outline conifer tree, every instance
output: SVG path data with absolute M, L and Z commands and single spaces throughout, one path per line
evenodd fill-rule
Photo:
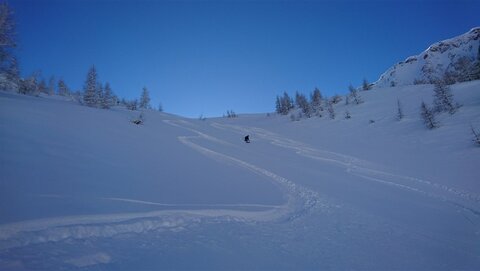
M 473 80 L 480 80 L 480 44 L 479 44 L 476 61 L 474 63 L 471 68 L 470 75 L 471 73 L 470 78 Z
M 141 98 L 140 97 L 139 107 L 143 109 L 149 109 L 150 107 L 150 100 L 149 93 L 146 87 L 144 87 L 142 91 Z
M 287 115 L 292 108 L 293 110 L 294 104 L 293 106 L 293 101 L 286 92 L 284 92 L 283 97 L 276 96 L 276 112 L 283 115 Z
M 102 100 L 101 104 L 102 108 L 107 109 L 114 105 L 113 98 L 113 93 L 110 86 L 108 82 L 105 85 L 104 91 L 103 93 Z
M 41 93 L 48 94 L 48 89 L 46 83 L 44 79 L 42 79 L 38 85 L 38 91 Z
M 87 74 L 87 76 L 84 87 L 83 101 L 85 105 L 92 107 L 96 106 L 98 102 L 97 97 L 97 76 L 98 78 L 97 72 L 94 65 L 89 70 Z
M 125 101 L 126 108 L 130 110 L 137 110 L 138 106 L 138 101 L 139 100 L 135 99 L 130 101 Z
M 286 115 L 289 111 L 294 108 L 294 105 L 292 97 L 291 99 L 287 92 L 284 92 L 283 98 L 282 101 L 282 106 Z
M 11 9 L 7 3 L 3 2 L 4 3 L 0 3 L 0 73 L 5 74 L 13 59 L 12 56 L 12 50 L 16 47 L 15 32 L 15 24 L 13 18 L 13 13 Z
M 439 125 L 435 118 L 435 114 L 434 110 L 430 109 L 422 100 L 421 107 L 421 116 L 425 124 L 428 129 L 433 129 L 439 127 Z
M 49 80 L 48 89 L 48 94 L 50 95 L 54 95 L 55 93 L 55 80 L 54 76 L 51 76 Z
M 454 114 L 460 106 L 460 105 L 453 100 L 453 94 L 452 94 L 449 86 L 447 85 L 442 81 L 437 81 L 434 86 L 434 104 L 435 108 L 434 109 L 438 112 L 449 112 L 450 114 Z
M 281 114 L 282 114 L 282 106 L 281 101 L 279 96 L 277 94 L 276 99 L 276 103 L 275 107 L 276 109 L 276 113 Z
M 459 74 L 457 77 L 457 81 L 461 82 L 466 81 L 470 81 L 472 80 L 472 76 L 471 71 L 473 67 L 474 62 L 469 57 L 465 56 L 461 57 L 454 63 L 453 64 L 456 70 Z
M 68 87 L 62 78 L 58 82 L 58 94 L 61 96 L 68 96 L 70 95 L 70 91 Z
M 310 118 L 311 116 L 311 110 L 310 105 L 306 98 L 304 94 L 301 94 L 297 92 L 296 91 L 295 102 L 298 108 L 300 108 L 302 112 L 306 117 Z
M 402 106 L 399 99 L 397 99 L 397 120 L 399 120 L 403 119 L 404 115 Z
M 99 82 L 97 83 L 96 94 L 96 107 L 101 108 L 103 108 L 104 92 L 103 84 Z
M 38 93 L 38 84 L 37 75 L 38 74 L 34 73 L 28 77 L 27 78 L 20 81 L 19 92 L 19 93 L 24 94 L 33 95 L 37 95 Z
M 329 114 L 329 116 L 331 119 L 335 119 L 336 115 L 333 107 L 333 103 L 329 101 L 326 101 L 327 110 Z
M 20 71 L 18 66 L 18 62 L 16 57 L 12 56 L 11 59 L 9 66 L 2 72 L 4 76 L 4 80 L 0 80 L 0 89 L 3 90 L 13 90 L 19 92 L 20 85 L 21 81 L 20 76 Z
M 310 96 L 311 100 L 311 107 L 314 112 L 315 113 L 319 113 L 317 112 L 323 111 L 322 102 L 323 97 L 319 89 L 317 88 L 315 88 L 313 92 Z

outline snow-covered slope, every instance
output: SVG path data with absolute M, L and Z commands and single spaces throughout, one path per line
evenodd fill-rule
M 418 55 L 409 57 L 406 60 L 396 64 L 385 72 L 374 84 L 375 87 L 380 88 L 394 86 L 413 85 L 415 82 L 420 83 L 430 83 L 437 79 L 443 78 L 444 75 L 449 73 L 453 76 L 459 76 L 465 73 L 464 69 L 468 70 L 468 66 L 473 65 L 480 61 L 480 27 L 476 27 L 466 33 L 456 37 L 435 43 L 423 52 Z
M 372 269 L 432 270 L 475 269 L 480 265 L 480 185 L 478 181 L 480 150 L 472 141 L 470 125 L 480 130 L 480 80 L 452 85 L 454 98 L 464 106 L 454 115 L 438 115 L 442 127 L 427 131 L 419 117 L 419 101 L 431 102 L 433 86 L 423 85 L 378 89 L 361 93 L 364 104 L 336 105 L 337 118 L 333 120 L 324 117 L 293 122 L 286 116 L 244 115 L 234 119 L 195 120 L 147 110 L 143 126 L 130 123 L 139 113 L 118 108 L 111 110 L 92 109 L 55 97 L 33 97 L 0 92 L 0 270 L 42 269 L 100 269 L 104 270 L 137 269 Z M 395 119 L 397 99 L 402 103 L 406 117 L 399 122 Z M 252 143 L 245 144 L 242 137 L 249 133 Z M 346 109 L 352 114 L 350 119 L 342 118 Z

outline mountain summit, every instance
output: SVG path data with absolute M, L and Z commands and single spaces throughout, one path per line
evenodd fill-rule
M 385 87 L 418 84 L 432 83 L 440 79 L 450 81 L 450 83 L 474 80 L 480 79 L 480 27 L 475 27 L 466 33 L 456 37 L 435 43 L 423 52 L 418 55 L 409 57 L 404 61 L 397 63 L 380 76 L 379 80 L 374 83 L 375 87 L 380 88 Z

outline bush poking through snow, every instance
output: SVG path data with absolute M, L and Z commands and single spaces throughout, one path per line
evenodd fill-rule
M 415 78 L 413 82 L 414 85 L 418 85 L 427 84 L 427 81 L 423 79 L 419 79 Z
M 132 110 L 133 111 L 137 110 L 138 106 L 138 101 L 139 100 L 135 99 L 131 101 L 125 101 L 125 105 L 128 110 Z
M 132 124 L 133 123 L 137 125 L 140 125 L 144 123 L 145 119 L 143 113 L 144 112 L 141 112 L 138 118 L 132 120 Z
M 350 119 L 351 117 L 351 116 L 348 110 L 344 112 L 346 113 L 345 114 L 344 118 L 346 119 Z
M 371 90 L 373 86 L 373 84 L 369 83 L 365 77 L 363 80 L 362 86 L 362 90 L 365 91 Z
M 235 118 L 239 116 L 232 110 L 227 110 L 226 116 L 225 114 L 224 117 L 231 118 Z
M 339 95 L 334 95 L 330 100 L 331 103 L 333 104 L 337 104 L 341 102 L 342 101 L 342 97 Z
M 471 126 L 471 130 L 474 137 L 474 139 L 472 141 L 478 146 L 480 146 L 480 132 L 476 131 L 473 127 L 474 126 Z
M 397 115 L 396 117 L 398 121 L 402 120 L 404 117 L 403 108 L 401 104 L 399 99 L 397 99 Z
M 350 85 L 349 88 L 350 96 L 355 104 L 359 104 L 363 102 L 363 101 L 360 96 L 357 89 Z

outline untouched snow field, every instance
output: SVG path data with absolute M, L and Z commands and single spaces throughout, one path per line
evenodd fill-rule
M 292 122 L 289 117 L 263 114 L 245 115 L 233 119 L 217 118 L 200 121 L 152 111 L 144 111 L 146 122 L 141 126 L 129 122 L 141 114 L 119 108 L 110 110 L 92 109 L 55 97 L 33 97 L 0 92 L 0 270 L 53 269 L 133 270 L 150 269 L 263 269 L 450 270 L 455 269 L 476 270 L 480 269 L 480 148 L 473 145 L 470 125 L 480 130 L 480 80 L 451 86 L 455 99 L 463 105 L 455 115 L 439 115 L 440 128 L 427 131 L 419 116 L 420 101 L 431 103 L 433 85 L 423 85 L 378 89 L 360 93 L 365 102 L 359 105 L 344 105 L 344 101 L 335 107 L 337 119 L 315 118 Z M 402 103 L 405 116 L 400 122 L 395 119 L 397 99 Z M 252 142 L 246 145 L 242 139 L 248 133 Z M 352 119 L 344 119 L 345 110 L 349 110 Z

